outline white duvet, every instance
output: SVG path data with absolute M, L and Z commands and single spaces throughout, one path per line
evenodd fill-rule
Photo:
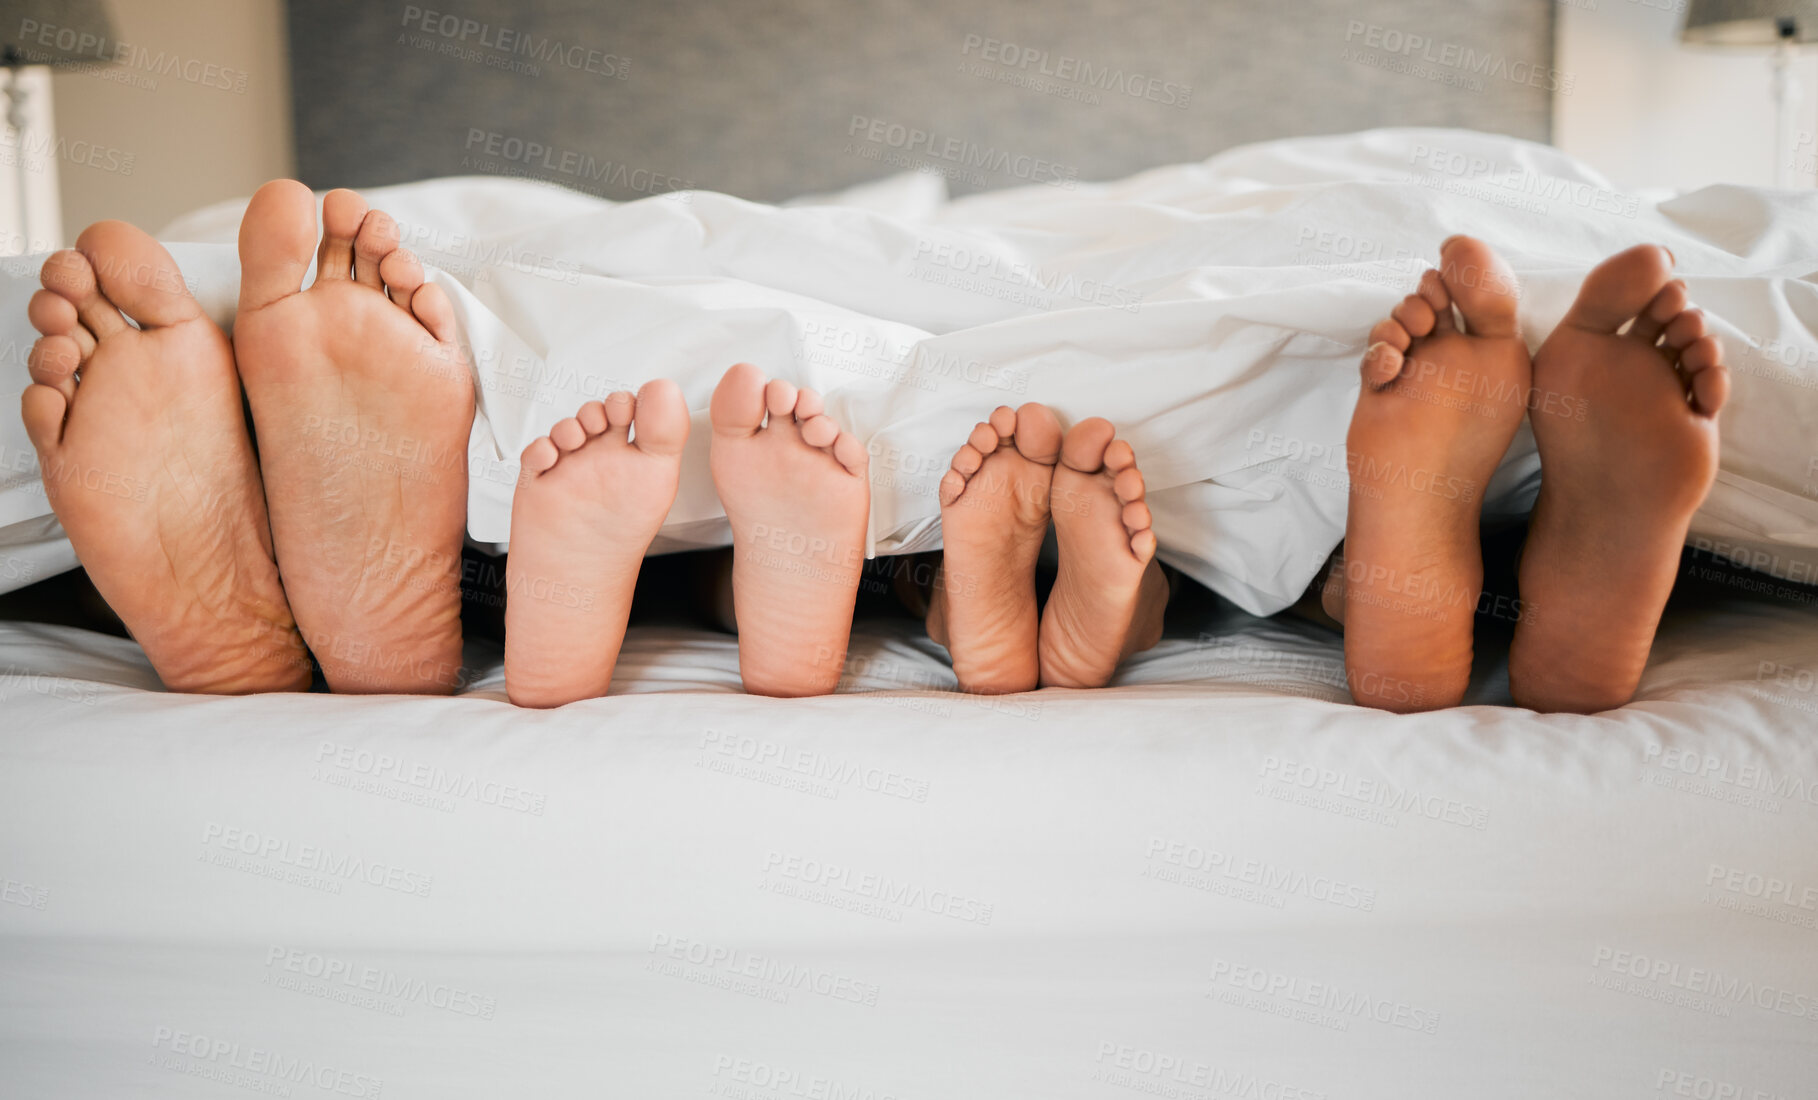
M 1619 193 L 1591 169 L 1545 146 L 1457 130 L 1391 130 L 1255 145 L 1108 184 L 1025 188 L 946 201 L 936 176 L 913 176 L 778 208 L 704 192 L 618 204 L 527 181 L 455 179 L 371 190 L 454 299 L 481 397 L 470 449 L 469 535 L 482 544 L 508 543 L 510 498 L 521 448 L 587 400 L 661 376 L 678 380 L 697 416 L 697 431 L 659 549 L 725 543 L 724 517 L 706 472 L 704 410 L 719 373 L 739 359 L 827 393 L 829 410 L 868 443 L 874 487 L 869 543 L 876 554 L 938 547 L 937 480 L 970 427 L 997 405 L 1043 400 L 1069 420 L 1100 414 L 1114 421 L 1139 454 L 1165 558 L 1253 613 L 1272 614 L 1295 600 L 1343 533 L 1347 484 L 1342 445 L 1367 330 L 1411 287 L 1445 235 L 1468 230 L 1501 248 L 1522 280 L 1524 332 L 1536 345 L 1563 313 L 1584 273 L 1602 257 L 1638 241 L 1665 243 L 1725 346 L 1735 377 L 1718 483 L 1693 525 L 1693 541 L 1790 580 L 1818 580 L 1818 223 L 1818 194 L 1718 186 L 1657 201 Z M 0 591 L 68 566 L 73 559 L 48 513 L 20 424 L 0 415 Z M 237 286 L 238 201 L 196 213 L 162 233 L 212 315 L 229 324 Z M 22 389 L 35 261 L 13 262 L 0 289 L 0 317 L 12 354 L 0 362 L 0 393 Z M 1490 514 L 1525 512 L 1537 483 L 1538 461 L 1525 428 L 1486 495 Z

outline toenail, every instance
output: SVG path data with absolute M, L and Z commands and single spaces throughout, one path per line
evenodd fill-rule
M 1463 238 L 1463 235 L 1452 235 L 1442 241 L 1438 249 L 1442 252 L 1453 243 Z
M 1670 264 L 1676 267 L 1676 257 L 1670 248 L 1664 245 L 1660 245 L 1661 249 L 1668 255 Z

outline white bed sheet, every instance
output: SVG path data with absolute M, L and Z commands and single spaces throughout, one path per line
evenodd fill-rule
M 940 653 L 913 629 L 862 629 L 849 693 L 789 703 L 739 695 L 733 639 L 680 629 L 634 631 L 612 697 L 536 714 L 503 703 L 495 651 L 474 647 L 479 680 L 464 698 L 198 698 L 163 694 L 131 643 L 59 628 L 0 624 L 0 1062 L 15 1096 L 229 1096 L 288 1087 L 292 1096 L 1132 1097 L 1811 1097 L 1818 1063 L 1818 608 L 1740 601 L 1671 610 L 1636 703 L 1604 717 L 1544 716 L 1488 705 L 1402 718 L 1344 704 L 1337 639 L 1303 623 L 1220 614 L 1136 660 L 1113 689 L 977 699 L 954 695 Z M 1475 703 L 1504 699 L 1506 677 L 1492 654 L 1472 689 Z

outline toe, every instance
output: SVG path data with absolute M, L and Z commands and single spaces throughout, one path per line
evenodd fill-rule
M 520 461 L 521 469 L 534 474 L 546 471 L 556 464 L 560 453 L 555 444 L 547 437 L 541 437 L 532 442 L 523 452 Z
M 74 375 L 81 361 L 80 349 L 75 339 L 68 335 L 43 336 L 35 343 L 28 356 L 28 372 L 33 382 L 56 389 L 66 400 L 73 397 L 75 388 Z
M 1127 441 L 1118 438 L 1105 451 L 1105 467 L 1115 474 L 1135 466 L 1135 458 L 1133 449 Z
M 1152 513 L 1145 502 L 1138 500 L 1125 505 L 1122 512 L 1122 520 L 1126 529 L 1133 535 L 1144 530 L 1149 529 L 1152 525 Z
M 588 401 L 576 412 L 576 418 L 590 437 L 604 433 L 610 425 L 605 404 L 599 401 Z
M 243 312 L 259 309 L 300 290 L 317 243 L 315 200 L 309 189 L 295 180 L 276 180 L 263 185 L 251 200 L 240 226 L 238 249 L 242 267 L 239 308 Z
M 60 443 L 67 402 L 63 394 L 48 385 L 34 384 L 26 387 L 21 400 L 22 419 L 29 439 L 41 456 L 51 453 Z
M 385 258 L 397 250 L 400 238 L 397 224 L 391 216 L 380 210 L 369 210 L 365 215 L 355 236 L 353 250 L 353 272 L 356 281 L 378 290 L 383 285 L 380 269 Z
M 1681 365 L 1689 380 L 1693 408 L 1700 414 L 1708 417 L 1715 416 L 1726 404 L 1730 388 L 1729 370 L 1722 360 L 1722 347 L 1714 336 L 1705 335 L 1692 342 L 1681 355 Z
M 1437 271 L 1428 269 L 1421 277 L 1417 290 L 1418 296 L 1424 299 L 1434 314 L 1435 318 L 1433 331 L 1448 332 L 1456 330 L 1451 308 L 1451 299 L 1445 283 Z
M 983 454 L 969 443 L 960 447 L 956 452 L 951 463 L 951 472 L 958 473 L 963 479 L 968 479 L 982 467 Z
M 732 436 L 750 436 L 761 427 L 765 413 L 765 377 L 760 369 L 750 363 L 740 363 L 730 368 L 717 385 L 710 403 L 710 420 L 715 433 Z
M 683 451 L 690 428 L 689 412 L 680 387 L 671 379 L 657 379 L 645 384 L 638 394 L 634 439 L 635 444 L 644 452 L 668 456 L 679 456 Z
M 1440 277 L 1452 302 L 1457 306 L 1471 334 L 1492 337 L 1511 337 L 1518 334 L 1517 315 L 1519 300 L 1519 284 L 1506 262 L 1486 244 L 1472 237 L 1459 235 L 1442 242 Z
M 837 461 L 853 476 L 861 478 L 865 477 L 868 469 L 868 453 L 864 445 L 851 432 L 841 432 L 833 443 L 832 452 Z
M 1105 452 L 1115 437 L 1115 430 L 1108 420 L 1094 417 L 1080 422 L 1067 432 L 1064 438 L 1061 451 L 1061 462 L 1070 468 L 1083 473 L 1095 473 L 1103 467 Z
M 1402 351 L 1385 341 L 1373 341 L 1361 360 L 1361 374 L 1365 384 L 1374 389 L 1380 389 L 1396 379 L 1402 370 L 1405 358 Z
M 1120 503 L 1129 504 L 1142 501 L 1145 495 L 1145 483 L 1140 470 L 1132 466 L 1124 469 L 1115 476 L 1113 483 L 1114 492 Z
M 1654 345 L 1671 322 L 1687 308 L 1688 298 L 1684 283 L 1676 279 L 1667 284 L 1637 316 L 1626 334 L 1629 338 L 1650 346 Z
M 78 324 L 78 317 L 72 302 L 56 292 L 46 289 L 40 289 L 34 293 L 28 303 L 28 320 L 36 331 L 45 336 L 70 335 Z
M 1436 322 L 1436 313 L 1424 297 L 1416 294 L 1407 296 L 1391 312 L 1392 323 L 1402 331 L 1401 335 L 1404 342 L 1396 346 L 1405 351 L 1411 338 L 1421 338 L 1431 333 Z M 1378 338 L 1373 334 L 1373 341 Z
M 97 339 L 104 339 L 129 328 L 120 313 L 102 294 L 93 269 L 86 257 L 76 250 L 63 250 L 48 257 L 40 272 L 43 287 L 70 301 L 81 324 Z
M 1412 342 L 1412 334 L 1397 320 L 1391 318 L 1378 322 L 1372 329 L 1369 336 L 1370 344 L 1384 343 L 1402 352 L 1408 351 Z M 1426 307 L 1429 318 L 1432 316 L 1430 307 Z M 1429 321 L 1427 332 L 1431 332 L 1431 322 Z
M 995 452 L 1000 443 L 1001 438 L 994 426 L 987 422 L 978 423 L 968 437 L 967 444 L 981 454 L 987 456 Z
M 967 484 L 967 478 L 956 469 L 950 469 L 943 476 L 939 484 L 939 499 L 941 507 L 945 508 L 951 506 L 962 494 Z
M 378 271 L 380 278 L 393 301 L 402 308 L 409 309 L 411 299 L 425 281 L 425 275 L 419 259 L 408 249 L 399 247 L 380 259 Z
M 452 343 L 456 334 L 456 328 L 453 307 L 446 294 L 438 285 L 426 282 L 412 294 L 410 302 L 411 312 L 435 340 L 444 344 Z
M 1703 311 L 1696 309 L 1686 309 L 1673 318 L 1664 329 L 1665 345 L 1675 351 L 1682 352 L 1692 344 L 1706 334 L 1706 325 Z
M 635 395 L 627 391 L 619 391 L 610 394 L 604 403 L 604 412 L 610 430 L 621 439 L 626 437 L 637 411 Z
M 1017 426 L 1016 411 L 1009 406 L 999 406 L 989 415 L 987 422 L 1002 443 L 1008 443 L 1014 438 Z
M 76 249 L 89 259 L 102 292 L 115 306 L 143 328 L 176 324 L 202 316 L 202 310 L 189 291 L 175 261 L 161 244 L 139 228 L 120 221 L 103 221 L 90 226 L 77 238 Z
M 1670 278 L 1673 265 L 1671 255 L 1666 249 L 1656 245 L 1639 245 L 1607 258 L 1588 274 L 1575 301 L 1562 322 L 1583 329 L 1612 334 L 1637 315 L 1658 295 Z
M 769 416 L 768 427 L 779 428 L 793 423 L 793 416 L 797 395 L 796 387 L 785 379 L 773 378 L 767 383 L 764 390 L 764 403 Z
M 823 397 L 813 389 L 803 388 L 797 392 L 794 410 L 794 416 L 798 422 L 805 422 L 825 413 L 825 405 Z
M 1136 533 L 1131 540 L 1131 552 L 1141 564 L 1146 565 L 1153 559 L 1157 549 L 1157 540 L 1153 531 L 1145 529 Z
M 551 429 L 548 438 L 563 452 L 571 452 L 579 448 L 587 439 L 586 433 L 576 418 L 570 417 L 557 422 Z
M 1015 439 L 1016 448 L 1023 457 L 1043 465 L 1053 465 L 1058 459 L 1063 434 L 1056 415 L 1044 405 L 1032 402 L 1021 406 L 1016 410 Z
M 823 414 L 801 423 L 802 440 L 809 445 L 818 448 L 832 447 L 840 434 L 838 425 L 832 418 Z
M 352 273 L 355 238 L 367 214 L 367 203 L 358 193 L 345 189 L 336 189 L 328 193 L 323 200 L 322 216 L 323 234 L 317 257 L 317 281 L 351 278 Z

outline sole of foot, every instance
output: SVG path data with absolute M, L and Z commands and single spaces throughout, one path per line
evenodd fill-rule
M 21 398 L 24 424 L 38 457 L 49 501 L 95 586 L 142 647 L 167 689 L 230 694 L 307 689 L 312 675 L 274 561 L 263 490 L 241 403 L 231 345 L 188 292 L 176 263 L 156 240 L 128 224 L 106 221 L 87 228 L 73 249 L 48 258 L 27 313 L 41 336 L 29 355 L 30 384 Z
M 1484 577 L 1479 532 L 1483 493 L 1525 416 L 1531 380 L 1531 359 L 1517 329 L 1518 284 L 1504 262 L 1480 240 L 1455 236 L 1441 245 L 1441 264 L 1374 329 L 1361 365 L 1362 385 L 1346 441 L 1350 483 L 1346 539 L 1326 590 L 1325 609 L 1344 624 L 1347 682 L 1359 704 L 1400 712 L 1457 706 L 1468 687 L 1474 652 L 1474 619 Z
M 623 640 L 635 586 L 645 553 L 660 529 L 677 492 L 681 456 L 689 428 L 689 411 L 675 382 L 658 379 L 636 394 L 620 392 L 586 405 L 525 448 L 513 503 L 510 551 L 507 558 L 505 676 L 508 698 L 520 706 L 553 707 L 606 694 Z
M 1143 479 L 1129 443 L 1116 439 L 1114 426 L 1098 417 L 1075 424 L 1064 436 L 1049 495 L 1059 554 L 1057 576 L 1040 619 L 1038 649 L 1041 686 L 1087 688 L 1105 686 L 1124 659 L 1159 642 L 1170 588 L 1155 556 L 1157 547 Z
M 466 449 L 475 409 L 471 378 L 458 351 L 452 306 L 412 254 L 399 246 L 396 222 L 348 190 L 325 195 L 319 250 L 314 198 L 304 185 L 288 180 L 266 184 L 253 197 L 240 227 L 241 293 L 232 341 L 253 416 L 277 559 L 296 620 L 334 692 L 447 694 L 461 685 L 460 567 L 467 494 Z M 317 276 L 308 290 L 301 285 L 313 255 Z
M 1634 695 L 1677 570 L 1691 518 L 1710 490 L 1718 464 L 1718 414 L 1728 398 L 1729 380 L 1719 342 L 1706 333 L 1703 314 L 1690 306 L 1685 285 L 1672 277 L 1672 254 L 1657 246 L 1637 246 L 1607 259 L 1588 275 L 1572 308 L 1534 357 L 1535 393 L 1550 398 L 1531 417 L 1542 466 L 1542 482 L 1518 573 L 1523 607 L 1510 652 L 1510 689 L 1516 704 L 1537 710 L 1593 713 L 1623 705 Z
M 821 396 L 779 379 L 768 380 L 756 366 L 738 363 L 723 376 L 712 397 L 710 472 L 732 528 L 734 554 L 732 584 L 742 680 L 748 693 L 794 698 L 833 692 L 842 676 L 863 560 L 869 507 L 868 456 L 864 445 L 825 414 Z
M 974 429 L 940 482 L 943 556 L 935 581 L 926 623 L 931 638 L 948 648 L 961 691 L 998 694 L 1032 690 L 1039 682 L 1038 633 L 1039 613 L 1034 572 L 1050 520 L 1050 492 L 1063 435 L 1055 415 L 1043 405 L 1030 403 L 1017 408 L 1000 407 Z

